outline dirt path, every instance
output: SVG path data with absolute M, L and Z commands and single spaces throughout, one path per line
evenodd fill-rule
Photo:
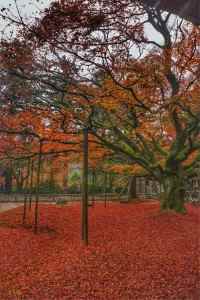
M 0 212 L 1 212 L 14 208 L 19 206 L 23 204 L 20 203 L 0 203 Z

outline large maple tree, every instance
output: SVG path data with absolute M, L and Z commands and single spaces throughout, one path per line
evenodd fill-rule
M 163 209 L 173 209 L 184 212 L 183 189 L 184 179 L 194 171 L 194 167 L 199 157 L 199 99 L 198 95 L 199 85 L 198 81 L 199 77 L 199 29 L 185 22 L 171 18 L 169 13 L 163 13 L 158 9 L 141 6 L 139 2 L 125 1 L 54 1 L 50 6 L 32 26 L 25 27 L 23 22 L 9 19 L 26 29 L 20 32 L 32 44 L 37 60 L 37 68 L 30 70 L 27 66 L 15 65 L 13 74 L 28 80 L 36 80 L 35 71 L 40 70 L 38 80 L 42 86 L 46 86 L 62 94 L 62 101 L 54 102 L 58 106 L 64 106 L 72 113 L 78 128 L 87 127 L 94 136 L 104 145 L 108 147 L 126 161 L 137 164 L 144 169 L 161 184 L 163 192 L 161 196 Z M 160 38 L 152 39 L 148 34 L 149 25 Z M 45 52 L 50 54 L 44 63 L 41 53 Z M 47 68 L 47 60 L 51 61 L 51 67 Z

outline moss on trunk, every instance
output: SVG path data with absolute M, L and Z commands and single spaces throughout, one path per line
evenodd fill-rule
M 161 210 L 164 211 L 172 210 L 177 212 L 180 213 L 185 213 L 186 211 L 184 203 L 184 191 L 183 180 L 180 176 L 176 175 L 171 175 L 166 178 L 162 181 L 162 185 L 161 202 Z

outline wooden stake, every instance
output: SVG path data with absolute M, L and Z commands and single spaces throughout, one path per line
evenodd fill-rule
M 37 233 L 38 229 L 38 210 L 39 200 L 40 184 L 40 177 L 41 167 L 42 151 L 42 141 L 40 141 L 39 149 L 38 160 L 38 164 L 36 180 L 36 191 L 35 208 L 35 217 L 34 232 Z
M 34 161 L 32 158 L 31 165 L 31 172 L 30 183 L 30 187 L 29 202 L 29 210 L 31 210 L 32 202 L 32 196 L 33 190 L 32 192 L 33 188 L 33 182 L 34 168 Z
M 105 171 L 104 176 L 104 207 L 108 206 L 107 205 L 107 174 Z
M 95 192 L 96 182 L 95 169 L 93 169 L 92 172 L 92 185 L 93 189 L 92 194 L 92 206 L 94 206 L 95 200 Z
M 88 245 L 88 128 L 84 128 L 83 131 L 83 163 L 82 182 L 82 239 L 85 245 Z
M 26 219 L 27 206 L 27 202 L 28 194 L 27 196 L 28 190 L 28 186 L 30 171 L 30 159 L 28 159 L 27 170 L 27 176 L 26 174 L 27 178 L 26 176 L 25 189 L 24 202 L 23 217 L 23 225 L 25 225 Z

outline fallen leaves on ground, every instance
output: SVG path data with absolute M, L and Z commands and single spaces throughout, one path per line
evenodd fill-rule
M 30 212 L 26 228 L 21 226 L 22 207 L 17 208 L 0 214 L 0 300 L 7 300 L 23 299 L 32 300 L 67 299 L 80 300 L 144 300 L 200 300 L 200 209 L 188 205 L 187 215 L 179 215 L 175 213 L 160 213 L 158 202 L 143 202 L 129 204 L 109 203 L 106 208 L 100 202 L 89 208 L 89 235 L 90 243 L 88 247 L 84 246 L 80 239 L 80 219 L 81 211 L 79 204 L 60 207 L 52 205 L 40 205 L 40 222 L 39 231 L 37 235 L 32 232 L 33 212 Z

